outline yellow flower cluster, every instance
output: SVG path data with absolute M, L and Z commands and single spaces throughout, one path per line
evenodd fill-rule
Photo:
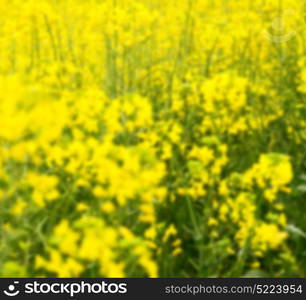
M 157 277 L 158 271 L 156 263 L 152 259 L 152 251 L 145 241 L 138 238 L 126 227 L 121 227 L 117 228 L 107 227 L 101 219 L 94 217 L 83 217 L 75 222 L 73 229 L 66 220 L 61 221 L 55 228 L 50 241 L 51 246 L 48 250 L 49 257 L 46 259 L 40 256 L 36 256 L 36 268 L 43 268 L 52 274 L 53 273 L 60 277 L 73 277 L 80 276 L 86 268 L 91 272 L 98 268 L 99 275 L 105 277 L 126 277 L 125 269 L 131 266 L 127 263 L 134 261 L 143 269 L 143 275 L 151 277 Z M 122 255 L 126 256 L 126 262 L 118 260 Z
M 306 120 L 306 67 L 304 33 L 306 28 L 303 0 L 234 0 L 230 1 L 218 0 L 86 0 L 0 0 L 0 45 L 0 276 L 118 277 L 243 276 L 253 269 L 260 269 L 270 276 L 282 275 L 304 276 L 306 267 L 302 262 L 306 219 L 303 214 L 304 200 Z
M 261 155 L 258 163 L 256 163 L 243 173 L 232 173 L 229 178 L 220 182 L 218 194 L 219 202 L 212 203 L 215 207 L 217 218 L 208 218 L 208 224 L 217 237 L 229 224 L 237 228 L 233 237 L 237 243 L 237 247 L 246 251 L 250 251 L 254 257 L 264 257 L 269 251 L 282 249 L 283 252 L 288 252 L 285 242 L 288 237 L 288 233 L 286 231 L 287 219 L 284 213 L 284 208 L 282 201 L 284 193 L 290 193 L 288 186 L 292 179 L 292 168 L 288 156 L 273 153 Z

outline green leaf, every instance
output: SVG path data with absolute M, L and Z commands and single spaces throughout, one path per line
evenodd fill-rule
M 306 233 L 296 226 L 292 224 L 288 224 L 290 225 L 286 225 L 288 226 L 286 227 L 289 232 L 295 235 L 300 236 L 304 238 L 306 238 Z

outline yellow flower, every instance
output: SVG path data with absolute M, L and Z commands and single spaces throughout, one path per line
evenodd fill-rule
M 208 221 L 208 226 L 212 226 L 210 227 L 218 225 L 218 221 L 214 218 L 209 218 Z
M 86 203 L 82 202 L 81 202 L 77 204 L 76 209 L 77 211 L 81 212 L 85 211 L 89 209 L 89 207 Z
M 261 265 L 260 266 L 260 262 L 256 261 L 251 264 L 251 268 L 255 269 L 259 269 Z
M 252 246 L 253 244 L 254 249 L 258 249 L 264 251 L 268 250 L 269 249 L 276 249 L 281 246 L 283 242 L 287 239 L 288 235 L 286 232 L 280 230 L 277 226 L 278 225 L 272 224 L 262 223 L 262 224 L 255 228 L 255 235 L 252 241 Z
M 116 210 L 115 206 L 112 202 L 108 201 L 103 203 L 102 202 L 101 207 L 100 205 L 102 211 L 106 213 L 112 213 Z
M 11 208 L 11 212 L 13 215 L 17 215 L 17 216 L 22 214 L 24 210 L 27 205 L 26 202 L 20 199 L 18 199 L 14 206 Z
M 152 226 L 148 228 L 145 232 L 145 234 L 144 234 L 147 239 L 154 240 L 156 238 L 157 232 L 156 234 L 156 229 Z
M 177 231 L 174 225 L 172 223 L 167 229 L 164 234 L 163 237 L 163 239 L 162 239 L 164 243 L 167 242 L 170 237 L 173 236 L 177 235 Z

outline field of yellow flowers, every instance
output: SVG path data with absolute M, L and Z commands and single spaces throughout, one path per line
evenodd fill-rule
M 242 276 L 305 277 L 306 270 L 306 2 L 301 0 L 0 0 L 0 277 L 238 277 Z

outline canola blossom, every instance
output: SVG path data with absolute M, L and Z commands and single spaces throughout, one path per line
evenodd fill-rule
M 0 277 L 229 277 L 252 276 L 279 277 L 304 277 L 306 270 L 306 216 L 305 212 L 306 180 L 306 54 L 305 32 L 306 2 L 299 0 L 132 0 L 0 0 Z

